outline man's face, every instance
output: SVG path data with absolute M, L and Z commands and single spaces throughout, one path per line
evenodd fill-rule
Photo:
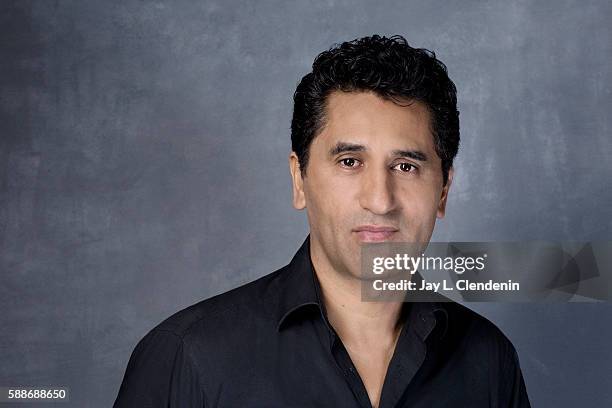
M 290 154 L 290 164 L 293 180 L 294 208 L 307 210 L 311 239 L 311 251 L 339 273 L 360 277 L 360 246 L 367 242 L 429 242 L 437 218 L 444 216 L 447 195 L 452 179 L 452 170 L 444 187 L 440 159 L 435 151 L 433 138 L 430 128 L 430 115 L 424 104 L 415 102 L 401 106 L 369 92 L 345 92 L 335 91 L 328 98 L 325 126 L 312 142 L 309 152 L 309 160 L 305 175 L 301 176 L 296 154 Z

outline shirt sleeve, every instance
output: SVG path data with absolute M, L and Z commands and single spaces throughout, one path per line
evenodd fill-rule
M 137 345 L 132 353 L 117 397 L 113 408 L 132 408 L 136 407 L 149 408 L 204 408 L 204 396 L 200 383 L 198 370 L 182 338 L 170 331 L 153 329 Z
M 515 349 L 509 343 L 505 350 L 501 372 L 499 388 L 500 392 L 499 399 L 499 403 L 495 406 L 511 408 L 531 408 L 517 353 Z

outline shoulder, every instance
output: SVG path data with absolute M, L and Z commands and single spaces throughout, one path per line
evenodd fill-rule
M 485 353 L 492 359 L 499 360 L 514 359 L 516 354 L 514 346 L 506 334 L 495 324 L 487 318 L 463 305 L 453 302 L 445 302 L 444 307 L 447 313 L 448 329 L 447 329 L 450 340 L 463 349 Z
M 489 389 L 488 393 L 495 406 L 529 407 L 530 405 L 517 352 L 514 346 L 505 333 L 496 325 L 488 319 L 476 312 L 462 305 L 455 303 L 450 303 L 446 305 L 449 316 L 449 331 L 450 337 L 447 341 L 452 354 L 459 360 L 463 360 L 469 366 L 469 370 L 465 370 L 464 374 L 476 383 L 480 382 L 484 378 L 488 383 Z
M 246 329 L 256 322 L 262 324 L 273 319 L 273 307 L 280 288 L 279 279 L 287 267 L 283 267 L 273 272 L 233 289 L 198 302 L 175 313 L 154 327 L 150 332 L 164 332 L 184 340 L 194 336 L 200 336 L 204 334 L 211 336 L 217 333 L 222 334 L 239 331 L 241 327 Z
M 248 351 L 244 344 L 244 340 L 259 335 L 262 330 L 268 330 L 274 320 L 270 309 L 279 286 L 278 279 L 285 267 L 239 287 L 196 303 L 173 314 L 154 327 L 139 340 L 131 355 L 115 406 L 143 406 L 141 396 L 147 394 L 147 400 L 166 401 L 168 390 L 165 386 L 174 378 L 182 379 L 179 384 L 173 386 L 171 390 L 180 390 L 179 394 L 187 396 L 195 401 L 202 397 L 198 390 L 206 380 L 202 373 L 211 371 L 211 367 L 219 371 L 224 363 L 242 358 Z M 197 404 L 185 406 L 202 406 Z

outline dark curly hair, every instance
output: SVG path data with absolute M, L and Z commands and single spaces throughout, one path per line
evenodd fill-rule
M 411 47 L 403 36 L 388 37 L 373 35 L 337 45 L 317 56 L 312 66 L 312 72 L 304 76 L 298 85 L 293 97 L 294 101 L 294 108 L 291 126 L 292 149 L 298 157 L 301 172 L 305 175 L 308 162 L 310 145 L 324 125 L 326 101 L 332 91 L 372 91 L 381 97 L 399 103 L 406 101 L 418 101 L 426 105 L 431 115 L 431 126 L 436 152 L 441 159 L 444 185 L 447 183 L 449 170 L 458 151 L 460 138 L 459 125 L 459 113 L 457 109 L 456 87 L 448 76 L 446 66 L 436 58 L 435 53 L 429 50 Z

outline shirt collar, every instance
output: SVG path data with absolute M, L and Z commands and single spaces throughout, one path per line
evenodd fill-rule
M 279 284 L 276 289 L 279 293 L 279 299 L 277 311 L 277 330 L 281 330 L 289 324 L 291 319 L 304 316 L 306 312 L 320 313 L 322 318 L 327 322 L 325 315 L 325 309 L 320 296 L 321 291 L 315 274 L 310 255 L 310 235 L 308 235 L 288 265 L 280 276 Z M 433 330 L 439 328 L 440 338 L 444 336 L 448 327 L 448 313 L 443 302 L 410 302 L 404 304 L 409 310 L 405 315 L 408 325 L 413 327 L 416 332 L 423 341 L 430 335 Z M 416 279 L 422 279 L 419 273 L 415 274 Z
M 310 254 L 310 235 L 308 235 L 280 277 L 280 284 L 277 289 L 279 292 L 279 301 L 277 314 L 278 330 L 282 329 L 294 315 L 298 315 L 298 312 L 307 309 L 313 309 L 317 308 L 322 312 L 321 304 L 316 287 L 318 284 L 311 261 Z

